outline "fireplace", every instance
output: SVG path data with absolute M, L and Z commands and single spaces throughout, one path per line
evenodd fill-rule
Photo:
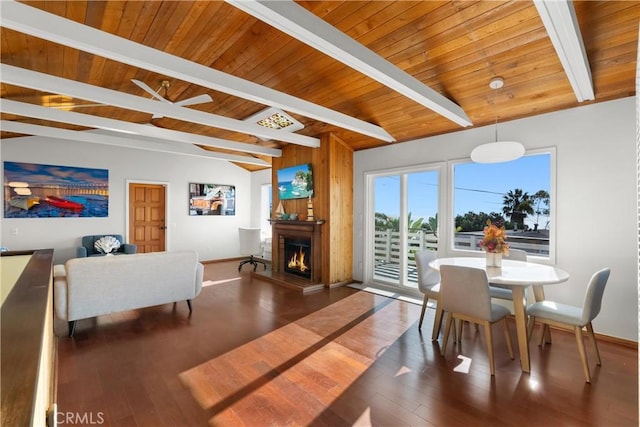
M 311 239 L 298 239 L 284 238 L 284 270 L 285 272 L 301 276 L 308 279 L 312 278 L 312 254 Z
M 303 283 L 305 289 L 316 289 L 323 286 L 322 270 L 321 225 L 325 222 L 321 220 L 310 221 L 288 220 L 271 220 L 273 228 L 273 240 L 274 246 L 272 266 L 272 274 L 283 274 L 283 280 L 298 284 Z

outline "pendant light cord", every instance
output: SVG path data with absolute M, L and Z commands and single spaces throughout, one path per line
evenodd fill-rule
M 494 107 L 495 124 L 494 122 L 495 128 L 495 142 L 498 142 L 498 124 L 497 101 L 497 93 L 498 89 L 502 88 L 504 84 L 504 80 L 500 77 L 495 77 L 490 81 L 489 85 L 494 91 Z
M 494 110 L 495 120 L 494 125 L 495 143 L 488 142 L 480 145 L 474 148 L 471 153 L 471 160 L 476 163 L 497 163 L 511 161 L 519 158 L 525 154 L 525 148 L 520 142 L 512 141 L 498 141 L 498 123 L 497 100 L 497 90 L 504 86 L 504 80 L 500 77 L 495 76 L 489 83 L 490 88 L 494 90 Z
M 498 142 L 498 124 L 497 105 L 497 92 L 499 88 L 497 87 L 495 88 L 494 89 L 494 105 L 495 125 L 495 142 Z

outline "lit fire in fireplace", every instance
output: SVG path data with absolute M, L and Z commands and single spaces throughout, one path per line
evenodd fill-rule
M 305 262 L 305 252 L 301 246 L 298 251 L 294 252 L 290 259 L 288 263 L 288 268 L 297 270 L 301 272 L 306 272 L 309 268 Z

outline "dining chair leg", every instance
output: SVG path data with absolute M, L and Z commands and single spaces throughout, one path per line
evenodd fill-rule
M 551 344 L 551 337 L 550 326 L 547 324 L 545 324 L 543 328 L 543 332 L 544 342 L 545 343 Z
M 542 335 L 539 344 L 540 347 L 545 343 L 551 343 L 550 326 L 544 323 L 540 323 Z M 535 326 L 535 317 L 530 316 L 527 322 L 527 340 L 530 341 L 532 337 Z
M 445 357 L 444 356 L 446 350 L 446 346 L 448 341 L 449 335 L 453 321 L 453 314 L 449 313 L 447 317 L 447 319 L 445 327 L 445 332 L 441 349 L 441 356 Z
M 504 328 L 505 339 L 507 344 L 509 355 L 512 360 L 515 358 L 514 355 L 513 348 L 509 331 L 508 322 L 506 316 L 503 320 Z
M 456 325 L 457 325 L 457 329 L 456 342 L 461 343 L 462 331 L 463 330 L 464 320 L 458 319 Z
M 484 322 L 484 327 L 486 340 L 486 344 L 489 361 L 491 375 L 494 376 L 495 374 L 494 353 L 493 348 L 493 341 L 492 337 L 491 324 L 488 320 Z
M 579 326 L 575 326 L 574 329 L 575 334 L 579 353 L 581 358 L 586 381 L 587 383 L 591 382 L 590 372 L 583 339 L 582 332 L 582 328 Z
M 435 316 L 432 334 L 432 341 L 436 341 L 438 338 L 442 324 L 443 314 L 443 310 L 440 303 L 437 303 Z
M 533 334 L 533 330 L 535 326 L 535 317 L 530 315 L 527 321 L 527 340 L 530 341 Z
M 545 327 L 547 327 L 548 326 L 544 323 L 541 323 L 541 328 L 540 339 L 538 345 L 538 346 L 542 347 L 544 343 L 545 337 Z
M 453 328 L 453 334 L 454 342 L 458 342 L 460 335 L 458 335 L 456 328 L 456 322 L 454 319 Z M 443 315 L 444 317 L 444 314 Z
M 601 366 L 601 360 L 597 343 L 592 324 L 590 321 L 586 326 L 588 335 L 593 347 L 595 352 L 596 360 L 598 366 Z
M 420 319 L 419 320 L 418 329 L 420 330 L 422 325 L 425 313 L 426 307 L 427 307 L 428 299 L 429 299 L 427 295 L 425 295 L 423 301 Z
M 537 302 L 545 300 L 544 287 L 540 285 L 531 287 L 533 288 L 534 298 Z M 551 344 L 551 339 L 550 328 L 547 324 L 543 324 L 543 331 L 542 329 L 544 339 L 544 343 L 548 343 Z

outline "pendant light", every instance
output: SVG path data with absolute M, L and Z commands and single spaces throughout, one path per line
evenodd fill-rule
M 485 143 L 478 146 L 471 151 L 471 158 L 474 163 L 496 163 L 514 160 L 525 154 L 525 148 L 520 142 L 510 141 L 498 141 L 498 117 L 496 111 L 495 116 L 495 142 Z M 504 81 L 501 77 L 496 77 L 490 81 L 489 87 L 494 90 L 495 94 L 494 99 L 494 112 L 496 108 L 497 90 L 503 87 Z

